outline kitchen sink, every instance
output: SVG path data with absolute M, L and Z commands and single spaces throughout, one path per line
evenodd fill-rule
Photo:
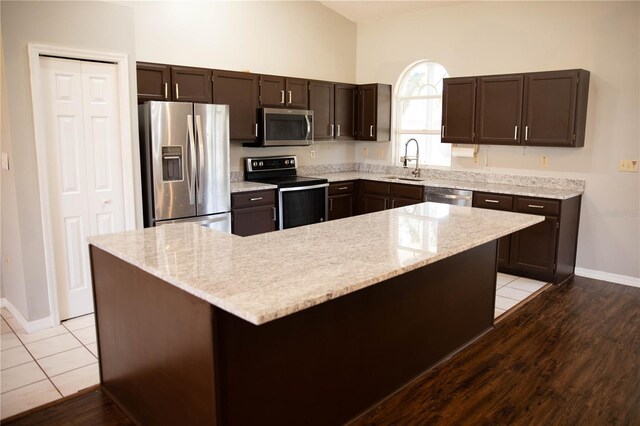
M 386 179 L 395 180 L 417 181 L 423 181 L 426 179 L 422 178 L 411 177 L 395 176 L 385 176 L 382 178 Z

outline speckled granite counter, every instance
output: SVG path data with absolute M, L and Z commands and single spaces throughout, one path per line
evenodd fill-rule
M 245 192 L 262 190 L 277 189 L 277 185 L 247 181 L 239 181 L 235 182 L 231 182 L 230 189 L 230 193 L 238 193 Z
M 352 172 L 326 173 L 314 174 L 314 176 L 325 178 L 331 182 L 335 182 L 362 179 L 406 184 L 422 186 L 441 187 L 486 192 L 500 193 L 517 195 L 555 199 L 567 199 L 580 195 L 584 192 L 577 189 L 551 188 L 545 187 L 542 181 L 539 186 L 527 186 L 486 182 L 480 182 L 450 179 L 440 179 L 427 177 L 420 181 L 393 179 L 388 178 L 389 174 L 384 174 L 360 171 L 354 171 Z
M 211 230 L 192 224 L 178 224 L 90 238 L 91 244 L 207 302 L 254 324 L 259 325 L 389 279 L 543 221 L 545 217 L 430 203 L 421 204 L 244 238 Z

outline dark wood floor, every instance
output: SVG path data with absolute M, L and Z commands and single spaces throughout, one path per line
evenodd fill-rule
M 450 425 L 454 424 L 543 425 L 598 425 L 603 424 L 640 425 L 640 289 L 578 277 L 572 282 L 549 289 L 497 324 L 495 329 L 444 363 L 428 372 L 354 421 L 351 425 Z M 93 391 L 3 424 L 22 425 L 40 424 L 55 425 L 63 424 L 120 425 L 131 423 L 101 391 Z

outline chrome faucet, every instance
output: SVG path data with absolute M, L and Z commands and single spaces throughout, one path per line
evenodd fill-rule
M 410 138 L 405 144 L 405 149 L 403 165 L 404 168 L 407 168 L 407 164 L 410 159 L 410 161 L 414 161 L 416 162 L 416 166 L 412 173 L 415 177 L 419 177 L 420 175 L 419 162 L 419 145 L 418 141 L 414 138 Z M 412 141 L 416 143 L 416 155 L 415 157 L 411 157 L 407 157 L 408 144 Z

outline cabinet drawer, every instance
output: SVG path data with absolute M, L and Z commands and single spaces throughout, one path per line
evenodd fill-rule
M 275 204 L 275 190 L 267 190 L 261 191 L 246 192 L 231 194 L 231 201 L 233 209 L 263 205 L 270 204 Z
M 515 211 L 522 213 L 525 213 L 541 215 L 558 215 L 560 210 L 560 201 L 558 200 L 545 199 L 522 197 L 517 197 L 516 202 Z
M 424 187 L 416 185 L 394 184 L 392 190 L 393 188 L 393 196 L 395 197 L 411 199 L 422 201 L 423 199 Z
M 391 195 L 391 184 L 387 183 L 371 181 L 364 181 L 363 192 L 372 194 Z
M 331 197 L 331 195 L 335 195 L 348 194 L 353 193 L 354 189 L 354 182 L 339 182 L 330 184 L 328 193 Z
M 488 193 L 482 193 L 474 192 L 473 201 L 473 206 L 476 207 L 491 209 L 507 211 L 513 211 L 513 196 L 509 195 Z

